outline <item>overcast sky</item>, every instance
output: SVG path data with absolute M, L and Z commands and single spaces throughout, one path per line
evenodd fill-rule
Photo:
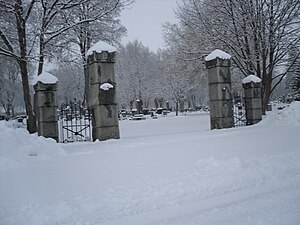
M 176 22 L 177 20 L 174 13 L 174 9 L 176 9 L 178 0 L 137 0 L 134 4 L 130 6 L 130 8 L 123 11 L 121 17 L 122 23 L 127 29 L 127 37 L 122 38 L 122 43 L 126 44 L 130 41 L 137 39 L 150 48 L 150 50 L 155 51 L 159 48 L 163 48 L 164 44 L 161 24 L 165 22 Z

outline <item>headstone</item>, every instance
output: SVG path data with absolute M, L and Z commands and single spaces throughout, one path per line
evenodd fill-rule
M 37 77 L 37 82 L 34 86 L 35 93 L 34 96 L 34 109 L 37 122 L 37 131 L 39 136 L 43 136 L 47 138 L 52 138 L 59 142 L 58 127 L 58 122 L 57 107 L 58 109 L 57 100 L 57 78 L 50 74 L 45 72 L 44 72 Z
M 136 100 L 136 102 L 137 114 L 141 114 L 142 112 L 142 101 L 140 100 Z
M 92 122 L 93 129 L 92 132 L 93 140 L 98 140 L 102 141 L 110 139 L 120 139 L 119 130 L 118 110 L 117 105 L 116 98 L 115 65 L 115 54 L 116 52 L 114 48 L 102 42 L 97 43 L 95 48 L 92 47 L 87 54 L 88 70 L 89 88 L 88 92 L 89 104 L 89 108 L 93 111 Z
M 169 101 L 166 101 L 166 109 L 167 111 L 171 111 L 170 108 L 170 106 Z
M 254 75 L 250 75 L 245 78 L 242 81 L 243 86 L 245 95 L 245 101 L 246 117 L 247 125 L 252 125 L 257 123 L 262 120 L 262 106 L 261 83 L 261 79 Z
M 206 63 L 206 67 L 208 70 L 209 94 L 210 116 L 211 129 L 215 129 L 230 128 L 234 126 L 233 105 L 231 90 L 231 80 L 230 65 L 231 67 L 230 55 L 220 50 L 216 50 L 211 53 L 205 58 Z

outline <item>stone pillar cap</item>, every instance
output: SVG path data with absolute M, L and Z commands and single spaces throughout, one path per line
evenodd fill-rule
M 216 49 L 207 56 L 205 57 L 205 61 L 207 62 L 213 60 L 217 58 L 225 60 L 227 60 L 231 59 L 231 55 L 230 55 L 227 53 L 221 50 L 217 49 Z
M 245 84 L 253 82 L 254 83 L 260 83 L 261 81 L 261 79 L 255 75 L 250 75 L 248 76 L 242 80 L 242 84 Z
M 43 83 L 44 84 L 56 84 L 58 82 L 58 78 L 51 74 L 47 72 L 43 72 L 35 78 L 33 83 L 34 85 L 38 83 L 39 82 Z
M 102 41 L 100 41 L 95 44 L 88 50 L 86 54 L 86 58 L 88 58 L 88 56 L 93 55 L 93 52 L 101 53 L 102 52 L 106 52 L 104 51 L 111 53 L 116 52 L 116 48 L 113 46 L 106 43 Z

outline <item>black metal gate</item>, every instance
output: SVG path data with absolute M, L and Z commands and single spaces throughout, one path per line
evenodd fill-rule
M 59 131 L 59 136 L 60 142 L 66 143 L 70 142 L 87 141 L 91 141 L 92 132 L 91 125 L 91 112 L 79 102 L 74 101 L 67 104 L 62 104 L 59 111 L 59 124 L 60 122 Z
M 235 127 L 247 126 L 246 125 L 246 116 L 245 105 L 244 98 L 241 96 L 235 96 L 234 99 L 234 123 Z

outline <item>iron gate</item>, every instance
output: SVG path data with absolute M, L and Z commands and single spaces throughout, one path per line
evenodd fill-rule
M 59 136 L 60 142 L 67 143 L 67 142 L 84 141 L 91 141 L 92 132 L 91 125 L 91 112 L 79 102 L 74 101 L 67 104 L 62 104 L 59 111 L 59 120 L 60 126 L 59 131 Z
M 244 98 L 241 96 L 235 96 L 234 99 L 234 123 L 235 127 L 247 126 L 246 125 L 246 116 L 245 105 Z

